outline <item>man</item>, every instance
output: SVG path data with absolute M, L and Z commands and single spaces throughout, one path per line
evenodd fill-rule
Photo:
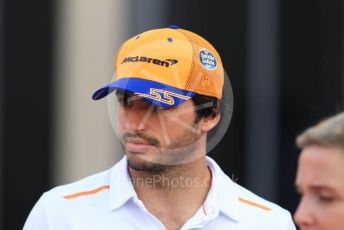
M 320 230 L 340 230 L 344 229 L 344 149 L 344 113 L 340 113 L 308 129 L 297 138 L 297 145 L 303 149 L 299 158 L 296 180 L 296 185 L 298 192 L 302 195 L 301 200 L 294 217 L 296 222 L 300 228 L 309 230 L 313 229 Z
M 257 196 L 231 181 L 222 171 L 215 161 L 206 156 L 207 133 L 217 125 L 220 119 L 220 103 L 224 81 L 224 72 L 220 56 L 211 44 L 198 35 L 171 25 L 169 28 L 151 30 L 131 38 L 123 44 L 119 51 L 114 64 L 115 78 L 113 82 L 95 92 L 92 98 L 97 100 L 109 94 L 117 99 L 116 129 L 124 149 L 125 155 L 112 169 L 71 184 L 58 187 L 44 194 L 34 207 L 23 229 L 200 229 L 227 229 L 284 230 L 295 229 L 289 212 Z

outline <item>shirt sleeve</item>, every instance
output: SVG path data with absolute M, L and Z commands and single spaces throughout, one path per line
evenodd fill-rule
M 44 195 L 42 195 L 33 208 L 30 213 L 24 225 L 23 230 L 32 230 L 43 229 L 50 230 L 52 229 L 50 223 L 49 219 L 49 215 L 46 208 L 44 198 L 45 200 Z

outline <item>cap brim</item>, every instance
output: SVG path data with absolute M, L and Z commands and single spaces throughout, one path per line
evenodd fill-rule
M 117 89 L 126 90 L 139 96 L 143 98 L 156 105 L 164 107 L 173 107 L 183 103 L 193 97 L 196 93 L 188 91 L 183 90 L 173 87 L 157 82 L 143 79 L 135 78 L 121 78 L 97 90 L 92 96 L 93 100 L 98 100 L 106 96 L 110 93 Z

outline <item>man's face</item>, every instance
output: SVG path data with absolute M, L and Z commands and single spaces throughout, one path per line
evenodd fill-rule
M 323 230 L 344 230 L 344 149 L 339 147 L 325 147 L 316 145 L 312 145 L 304 148 L 300 156 L 298 166 L 296 181 L 297 188 L 302 197 L 299 205 L 294 216 L 296 222 L 302 230 L 310 229 Z
M 199 147 L 203 145 L 205 148 L 205 143 L 199 124 L 194 123 L 196 114 L 192 100 L 190 100 L 178 106 L 168 109 L 156 106 L 149 102 L 137 96 L 119 90 L 116 94 L 118 103 L 117 120 L 118 131 L 122 144 L 127 156 L 129 165 L 132 169 L 147 171 L 160 171 L 170 167 L 188 162 Z

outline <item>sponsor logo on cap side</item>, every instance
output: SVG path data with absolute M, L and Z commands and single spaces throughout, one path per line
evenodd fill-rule
M 199 59 L 203 67 L 208 70 L 215 70 L 217 66 L 217 62 L 216 59 L 211 52 L 204 48 L 205 49 L 201 49 L 199 53 Z
M 125 57 L 121 63 L 122 64 L 130 62 L 145 62 L 166 67 L 170 67 L 168 66 L 173 65 L 179 62 L 175 59 L 169 59 L 161 60 L 159 59 L 142 56 L 133 56 L 135 57 L 127 56 L 129 57 Z

